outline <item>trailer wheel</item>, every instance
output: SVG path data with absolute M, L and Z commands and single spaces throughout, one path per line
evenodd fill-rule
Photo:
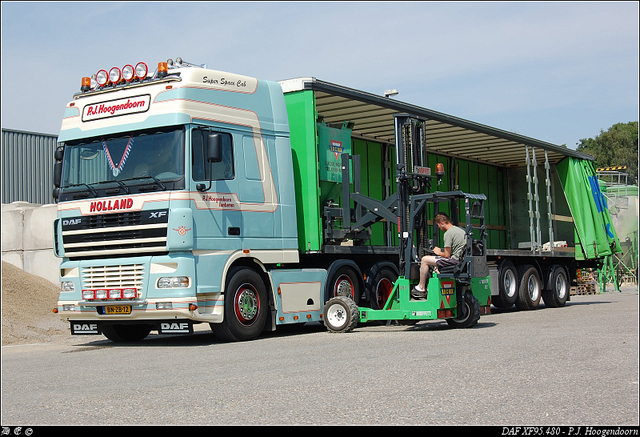
M 518 274 L 515 267 L 511 261 L 505 260 L 500 266 L 498 274 L 498 296 L 492 296 L 492 302 L 495 307 L 505 309 L 510 307 L 516 302 L 518 295 Z
M 518 268 L 519 286 L 519 290 L 515 304 L 518 309 L 529 310 L 535 309 L 538 307 L 541 297 L 542 283 L 538 271 L 533 265 L 523 265 Z
M 133 342 L 140 341 L 147 337 L 153 327 L 152 325 L 140 324 L 104 324 L 101 326 L 103 335 L 113 342 Z
M 224 313 L 223 323 L 211 323 L 210 326 L 213 333 L 222 341 L 244 341 L 253 339 L 259 336 L 263 329 L 267 318 L 268 306 L 266 288 L 260 276 L 254 271 L 245 267 L 238 267 L 231 270 L 228 276 L 225 290 Z
M 328 300 L 334 297 L 343 296 L 348 297 L 354 301 L 357 306 L 361 294 L 360 283 L 358 275 L 354 269 L 348 266 L 342 266 L 337 269 L 330 277 L 328 285 L 329 285 L 328 292 Z
M 356 327 L 359 320 L 359 312 L 358 308 L 353 300 L 344 296 L 340 296 L 330 299 L 325 305 L 323 311 L 323 317 L 325 326 L 328 328 L 329 332 L 335 333 L 348 332 L 352 330 Z
M 460 318 L 454 318 L 446 319 L 447 324 L 451 327 L 456 328 L 468 328 L 472 327 L 477 324 L 480 318 L 481 310 L 480 304 L 476 297 L 469 293 L 465 293 L 464 297 L 464 301 L 466 312 L 465 316 Z
M 566 273 L 562 267 L 558 265 L 554 265 L 551 270 L 548 286 L 542 293 L 542 298 L 546 306 L 551 308 L 564 306 L 566 304 L 568 297 L 570 288 L 568 278 Z

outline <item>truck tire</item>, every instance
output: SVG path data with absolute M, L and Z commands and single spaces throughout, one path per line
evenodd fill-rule
M 235 267 L 229 272 L 225 289 L 224 312 L 223 323 L 210 323 L 211 330 L 219 340 L 228 342 L 235 341 L 244 341 L 257 338 L 264 328 L 268 313 L 268 299 L 265 285 L 258 273 L 246 267 Z
M 394 285 L 397 280 L 398 276 L 391 268 L 384 266 L 375 270 L 375 274 L 372 269 L 373 276 L 368 277 L 370 291 L 371 308 L 379 310 L 383 308 L 393 290 Z
M 566 304 L 570 290 L 570 286 L 566 271 L 559 265 L 554 265 L 551 269 L 547 287 L 542 293 L 542 298 L 544 302 L 545 306 L 553 308 L 557 307 L 561 307 Z
M 103 324 L 101 328 L 103 335 L 113 342 L 133 342 L 140 341 L 147 337 L 153 327 L 152 325 L 140 324 Z
M 357 326 L 359 319 L 359 311 L 357 306 L 353 300 L 344 296 L 339 296 L 330 299 L 325 305 L 323 311 L 323 319 L 325 325 L 331 333 L 337 333 L 348 332 L 352 330 Z
M 537 309 L 541 298 L 542 285 L 538 270 L 532 265 L 523 265 L 518 268 L 519 288 L 515 304 L 518 309 L 527 310 Z
M 511 261 L 506 260 L 502 262 L 499 268 L 498 275 L 498 295 L 492 297 L 492 302 L 495 307 L 504 309 L 509 308 L 516 302 L 518 295 L 518 273 L 515 267 Z
M 456 328 L 469 328 L 475 326 L 478 322 L 480 318 L 481 313 L 481 309 L 480 304 L 476 297 L 469 293 L 465 293 L 464 298 L 464 302 L 466 309 L 466 313 L 464 317 L 458 318 L 454 318 L 446 319 L 447 324 L 451 327 Z
M 348 297 L 354 301 L 357 306 L 362 291 L 359 276 L 355 269 L 347 265 L 342 265 L 333 272 L 329 273 L 327 285 L 327 301 L 334 297 L 343 296 Z

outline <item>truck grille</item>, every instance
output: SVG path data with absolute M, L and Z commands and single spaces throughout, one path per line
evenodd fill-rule
M 83 289 L 128 288 L 141 288 L 143 284 L 144 274 L 144 266 L 141 264 L 135 264 L 131 265 L 97 266 L 82 268 L 82 285 Z
M 166 246 L 168 219 L 168 209 L 161 210 L 130 212 L 91 216 L 66 218 L 62 219 L 62 232 L 65 255 L 70 258 L 79 257 L 87 258 L 118 255 L 138 255 L 146 253 L 166 252 Z

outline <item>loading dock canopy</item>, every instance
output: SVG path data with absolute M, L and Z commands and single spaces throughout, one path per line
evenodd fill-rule
M 506 167 L 526 165 L 527 150 L 524 146 L 535 149 L 537 162 L 541 164 L 545 162 L 545 150 L 550 163 L 556 163 L 567 156 L 590 160 L 594 159 L 589 155 L 583 154 L 571 149 L 466 120 L 389 98 L 349 88 L 312 78 L 298 78 L 280 82 L 284 92 L 307 90 L 315 91 L 317 112 L 327 124 L 334 123 L 351 122 L 355 124 L 351 136 L 373 141 L 395 144 L 394 114 L 404 113 L 427 120 L 427 147 L 429 152 L 474 161 Z

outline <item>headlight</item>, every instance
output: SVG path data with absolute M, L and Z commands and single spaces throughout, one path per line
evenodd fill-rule
M 61 291 L 64 292 L 73 292 L 75 291 L 75 287 L 73 282 L 71 281 L 64 281 L 62 282 L 61 283 Z
M 106 70 L 99 70 L 96 74 L 96 81 L 99 86 L 103 86 L 107 84 L 109 75 L 108 74 Z
M 133 66 L 128 64 L 123 67 L 122 71 L 122 75 L 124 79 L 128 82 L 130 82 L 134 77 L 134 68 Z
M 162 277 L 158 279 L 157 284 L 157 288 L 189 288 L 189 278 L 185 276 L 180 276 L 178 277 Z
M 137 297 L 137 289 L 133 288 L 128 288 L 123 290 L 123 298 L 133 298 Z
M 121 70 L 117 67 L 112 67 L 109 72 L 109 78 L 111 82 L 111 83 L 116 84 L 120 81 L 121 75 Z
M 108 293 L 106 289 L 98 289 L 100 290 L 95 290 L 95 298 L 98 299 L 107 299 L 107 297 Z
M 146 64 L 143 62 L 138 62 L 140 63 L 136 64 L 135 71 L 135 76 L 140 80 L 144 80 L 147 76 L 148 72 L 148 68 Z

